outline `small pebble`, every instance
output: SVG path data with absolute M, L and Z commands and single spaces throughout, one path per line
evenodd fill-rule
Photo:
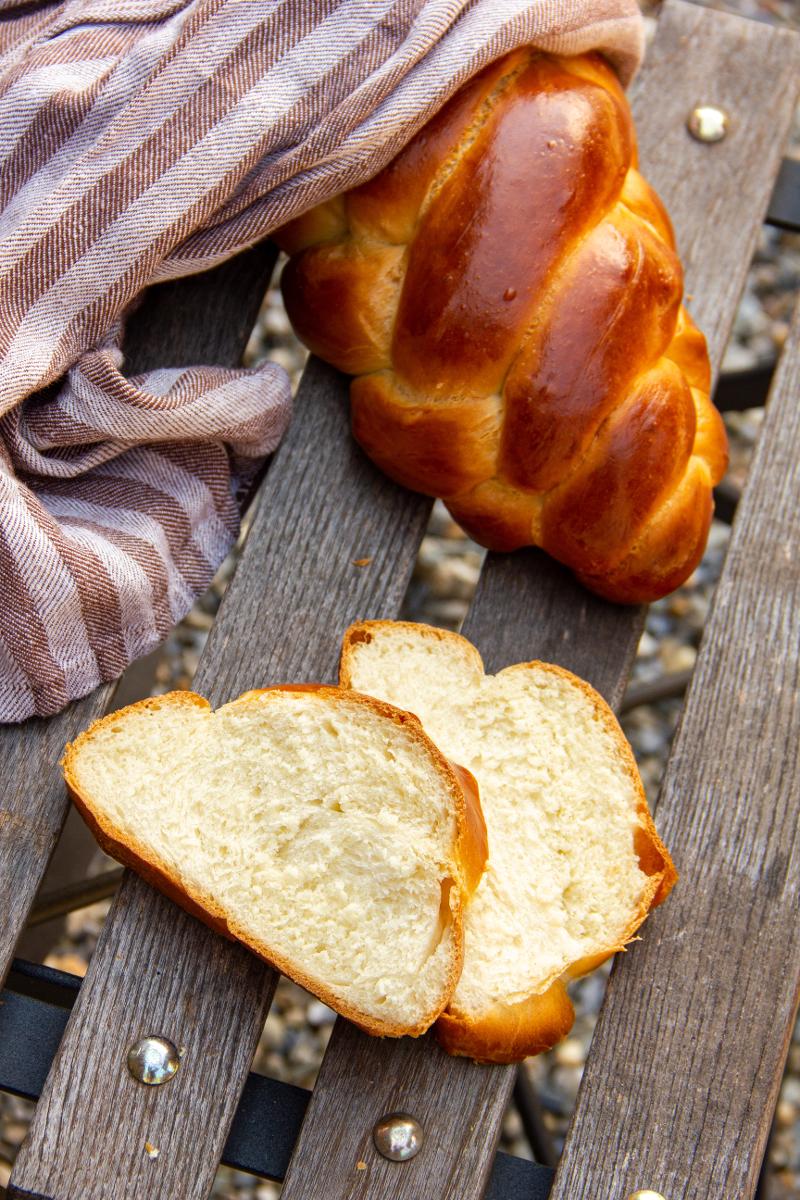
M 585 1049 L 580 1040 L 574 1037 L 568 1037 L 555 1047 L 554 1053 L 556 1061 L 559 1065 L 571 1067 L 582 1066 L 585 1058 Z
M 82 956 L 70 951 L 49 953 L 44 960 L 44 965 L 73 975 L 84 976 L 88 967 L 88 961 Z
M 5 1123 L 2 1128 L 2 1138 L 4 1142 L 14 1147 L 18 1147 L 27 1135 L 28 1127 L 27 1123 L 13 1120 Z
M 775 1116 L 775 1120 L 778 1125 L 785 1128 L 794 1125 L 798 1118 L 798 1110 L 796 1106 L 784 1099 L 780 1099 L 776 1107 Z
M 659 649 L 659 657 L 666 673 L 675 673 L 694 668 L 697 655 L 696 649 L 693 645 L 682 644 L 676 639 L 670 638 L 663 641 Z
M 254 1191 L 254 1200 L 278 1200 L 280 1193 L 280 1185 L 268 1181 L 259 1181 Z
M 325 1004 L 317 999 L 311 1002 L 307 1011 L 307 1019 L 311 1025 L 317 1027 L 322 1025 L 331 1024 L 336 1020 L 336 1013 Z

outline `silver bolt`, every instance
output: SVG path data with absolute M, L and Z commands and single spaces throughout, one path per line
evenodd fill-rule
M 689 115 L 687 125 L 690 134 L 697 140 L 704 143 L 713 143 L 718 142 L 725 138 L 729 127 L 729 116 L 722 108 L 713 105 L 703 104 L 695 107 Z
M 153 1086 L 165 1083 L 175 1075 L 180 1064 L 181 1053 L 175 1043 L 159 1036 L 151 1035 L 137 1041 L 129 1049 L 127 1057 L 128 1068 L 133 1077 L 142 1083 Z
M 628 1198 L 628 1200 L 665 1200 L 662 1194 L 656 1192 L 651 1190 L 646 1189 L 644 1190 L 639 1190 L 631 1194 Z
M 409 1160 L 416 1156 L 422 1148 L 424 1139 L 422 1127 L 415 1118 L 405 1113 L 393 1113 L 385 1116 L 375 1124 L 373 1131 L 373 1140 L 376 1148 L 382 1156 L 392 1161 L 401 1162 Z

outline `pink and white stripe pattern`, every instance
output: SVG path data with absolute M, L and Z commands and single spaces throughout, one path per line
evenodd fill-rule
M 54 713 L 153 648 L 207 585 L 238 530 L 237 491 L 276 446 L 289 420 L 289 382 L 275 365 L 240 371 L 200 366 L 124 377 L 119 347 L 125 314 L 146 285 L 204 270 L 259 240 L 300 211 L 375 174 L 470 75 L 520 43 L 565 54 L 600 49 L 628 80 L 641 54 L 641 29 L 635 0 L 59 0 L 36 3 L 0 1 L 0 721 Z

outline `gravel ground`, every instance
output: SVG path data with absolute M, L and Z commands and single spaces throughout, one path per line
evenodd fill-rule
M 723 370 L 741 370 L 773 361 L 783 343 L 800 285 L 800 236 L 764 231 L 750 274 Z M 633 684 L 692 668 L 728 542 L 729 527 L 715 521 L 704 560 L 684 588 L 652 606 L 634 667 Z M 465 537 L 440 503 L 435 505 L 404 606 L 403 616 L 458 630 L 474 591 L 485 551 Z M 333 1025 L 334 1013 L 292 983 L 282 979 L 254 1063 L 256 1070 L 304 1086 L 312 1086 Z M 565 1135 L 604 990 L 608 970 L 602 970 L 573 986 L 577 1017 L 572 1034 L 551 1053 L 529 1061 L 528 1068 L 543 1105 L 545 1121 L 558 1149 Z M 796 1029 L 776 1116 L 770 1152 L 765 1200 L 800 1198 L 800 1031 Z M 210 589 L 168 639 L 156 670 L 155 692 L 190 686 L 208 631 L 238 557 L 236 549 L 221 567 Z M 656 798 L 681 706 L 680 697 L 633 709 L 623 717 L 651 801 Z M 292 336 L 276 290 L 269 292 L 246 356 L 253 363 L 266 355 L 285 366 L 296 383 L 305 355 Z M 109 905 L 103 902 L 69 916 L 63 935 L 47 959 L 53 966 L 83 974 Z M 0 1095 L 0 1186 L 5 1184 L 17 1148 L 24 1137 L 33 1106 L 16 1098 Z M 755 409 L 725 417 L 731 440 L 731 480 L 742 484 L 764 411 Z M 220 1200 L 268 1200 L 279 1195 L 278 1186 L 223 1167 L 219 1171 L 213 1195 Z M 800 28 L 800 6 L 794 2 L 742 0 L 714 6 Z M 519 1119 L 513 1109 L 507 1116 L 502 1143 L 516 1153 L 528 1154 Z M 658 5 L 643 3 L 644 12 L 653 13 Z M 100 853 L 92 871 L 104 868 Z

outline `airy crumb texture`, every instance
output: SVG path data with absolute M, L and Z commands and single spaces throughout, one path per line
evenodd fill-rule
M 416 719 L 369 698 L 331 688 L 273 689 L 248 694 L 214 712 L 193 693 L 173 693 L 126 708 L 98 722 L 67 748 L 63 769 L 74 799 L 103 846 L 212 925 L 235 936 L 284 972 L 371 1032 L 392 1035 L 422 1033 L 441 1012 L 453 990 L 463 960 L 462 909 L 466 887 L 480 876 L 480 850 L 469 845 L 464 793 L 455 772 L 423 733 Z
M 665 897 L 675 879 L 674 869 L 655 832 L 632 755 L 611 710 L 587 684 L 559 668 L 540 663 L 519 664 L 487 677 L 477 650 L 462 637 L 418 624 L 366 622 L 351 627 L 345 638 L 340 682 L 417 713 L 429 735 L 445 754 L 466 766 L 478 781 L 489 840 L 489 863 L 466 916 L 465 967 L 439 1032 L 448 1050 L 505 1062 L 546 1048 L 567 1032 L 573 1017 L 563 982 L 598 963 L 629 941 L 652 905 Z

